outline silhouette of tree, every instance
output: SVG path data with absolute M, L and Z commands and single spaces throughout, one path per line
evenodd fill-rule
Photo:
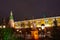
M 60 32 L 57 26 L 57 21 L 55 17 L 55 20 L 53 22 L 54 24 L 52 33 L 53 39 L 54 40 L 60 40 L 59 36 L 60 38 Z

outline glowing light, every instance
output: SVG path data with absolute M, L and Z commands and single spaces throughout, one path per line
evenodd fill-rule
M 17 32 L 19 31 L 18 29 Z
M 37 24 L 37 27 L 41 27 L 42 26 Z
M 21 27 L 15 27 L 17 29 Z
M 30 27 L 33 28 L 33 26 Z
M 22 32 L 20 31 L 19 31 L 20 33 Z
M 47 24 L 45 24 L 45 27 L 51 27 L 51 25 Z
M 5 24 L 4 26 L 3 24 L 3 28 L 6 28 Z
M 0 26 L 1 29 L 3 27 L 1 26 Z
M 45 26 L 41 26 L 42 30 L 45 29 Z
M 32 36 L 34 39 L 38 39 L 38 31 L 31 31 L 32 35 Z
M 41 30 L 40 27 L 39 30 Z

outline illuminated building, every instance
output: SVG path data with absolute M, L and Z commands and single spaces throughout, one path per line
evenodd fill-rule
M 54 22 L 53 24 L 55 18 L 56 18 L 57 22 L 57 26 L 60 26 L 60 16 L 56 17 L 53 17 L 43 18 L 30 20 L 19 21 L 15 21 L 15 28 L 29 28 L 28 23 L 30 24 L 31 28 L 33 28 L 33 26 L 32 22 L 36 22 L 34 23 L 35 25 L 35 27 L 43 27 L 40 25 L 44 24 L 46 28 L 47 27 L 53 27 L 54 26 Z M 24 23 L 24 27 L 20 24 Z
M 10 13 L 9 21 L 9 25 L 10 27 L 14 27 L 14 21 L 12 11 Z

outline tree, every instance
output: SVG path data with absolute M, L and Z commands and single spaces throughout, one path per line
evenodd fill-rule
M 54 23 L 52 34 L 53 38 L 53 40 L 60 40 L 60 37 L 59 39 L 60 35 L 60 31 L 58 30 L 60 30 L 57 26 L 57 22 L 56 17 L 53 23 Z
M 4 28 L 3 30 L 2 28 L 1 34 L 3 38 L 3 40 L 11 40 L 9 39 L 13 40 L 11 39 L 17 39 L 13 37 L 13 29 L 11 28 Z

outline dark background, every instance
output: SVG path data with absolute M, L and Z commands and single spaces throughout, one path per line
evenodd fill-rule
M 54 16 L 60 16 L 60 0 L 0 0 L 0 19 L 3 17 L 7 18 L 10 14 L 11 9 L 13 13 L 13 15 L 15 20 L 23 20 L 25 16 L 26 17 L 28 18 L 26 19 L 31 19 L 33 15 L 35 19 L 36 18 L 39 18 L 44 17 L 45 14 L 47 17 Z

